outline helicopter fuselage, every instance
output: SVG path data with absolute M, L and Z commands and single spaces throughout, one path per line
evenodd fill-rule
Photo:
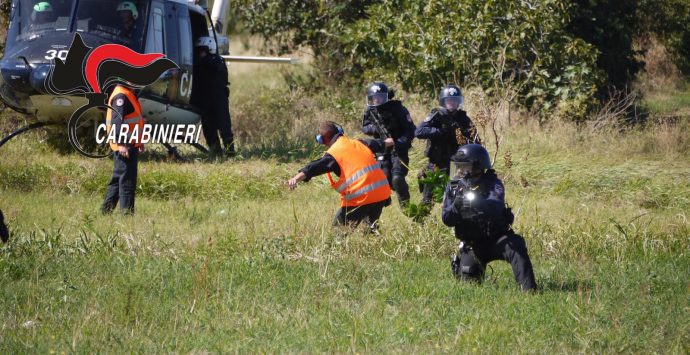
M 181 0 L 164 0 L 132 1 L 138 8 L 138 17 L 126 31 L 122 29 L 115 11 L 121 0 L 53 0 L 53 17 L 49 23 L 36 24 L 34 20 L 33 2 L 13 0 L 4 56 L 0 60 L 0 99 L 8 106 L 31 117 L 38 122 L 67 122 L 73 112 L 88 101 L 80 94 L 53 95 L 46 88 L 46 80 L 57 59 L 66 60 L 75 33 L 79 33 L 87 45 L 92 48 L 109 43 L 121 44 L 141 53 L 163 53 L 180 67 L 166 72 L 154 83 L 142 89 L 139 95 L 143 113 L 148 123 L 157 124 L 197 124 L 200 120 L 199 110 L 190 103 L 192 91 L 194 52 L 194 38 L 209 36 L 207 18 L 202 8 Z

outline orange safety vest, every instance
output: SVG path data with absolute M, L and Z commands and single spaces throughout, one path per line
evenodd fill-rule
M 134 111 L 123 118 L 123 123 L 129 125 L 129 135 L 133 132 L 135 126 L 138 126 L 139 136 L 136 138 L 141 138 L 142 131 L 144 126 L 144 119 L 142 115 L 141 105 L 133 92 L 125 87 L 117 85 L 109 98 L 108 106 L 113 107 L 113 98 L 119 94 L 124 94 L 129 102 L 133 105 Z M 112 127 L 112 110 L 108 108 L 106 116 L 106 127 L 108 134 Z M 110 148 L 114 151 L 118 150 L 119 145 L 114 142 L 109 142 Z M 138 148 L 144 145 L 137 140 L 132 144 Z
M 386 177 L 378 162 L 376 161 L 372 152 L 366 145 L 356 140 L 341 136 L 326 152 L 334 157 L 340 168 L 341 174 L 338 181 L 334 181 L 330 173 L 328 173 L 328 178 L 332 187 L 341 194 L 341 207 L 354 207 L 383 201 L 389 198 L 392 192 Z

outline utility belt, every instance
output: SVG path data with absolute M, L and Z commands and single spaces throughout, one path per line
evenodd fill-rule
M 463 238 L 459 238 L 461 241 L 460 245 L 463 245 L 470 248 L 480 245 L 487 242 L 498 242 L 503 239 L 508 237 L 509 235 L 514 234 L 513 228 L 509 228 L 504 231 L 499 233 L 494 233 L 490 235 L 481 236 L 480 238 L 473 238 L 469 239 Z

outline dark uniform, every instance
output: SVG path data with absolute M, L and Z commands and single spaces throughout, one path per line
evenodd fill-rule
M 341 207 L 334 218 L 333 226 L 349 224 L 355 226 L 365 220 L 369 223 L 373 223 L 378 220 L 384 207 L 390 204 L 390 198 L 382 201 L 349 208 L 345 207 Z M 325 153 L 323 157 L 313 161 L 299 171 L 306 175 L 305 182 L 316 176 L 329 173 L 341 176 L 341 169 L 336 160 L 331 154 Z M 381 140 L 358 140 L 371 150 L 373 154 L 379 152 L 384 152 L 385 147 Z M 341 134 L 336 134 L 332 139 L 334 142 L 340 138 Z
M 373 115 L 379 115 L 383 124 L 395 141 L 394 149 L 377 155 L 377 158 L 380 162 L 382 168 L 388 179 L 389 183 L 396 194 L 401 205 L 404 206 L 410 199 L 409 187 L 405 179 L 408 173 L 409 157 L 408 152 L 411 147 L 415 131 L 415 126 L 408 110 L 397 100 L 392 100 L 377 106 L 369 106 L 364 113 L 363 120 L 362 132 L 375 138 L 380 139 L 386 138 L 381 136 L 374 123 Z
M 425 170 L 420 174 L 420 178 L 426 177 L 428 172 L 443 172 L 447 175 L 449 172 L 449 162 L 451 157 L 457 150 L 461 146 L 467 144 L 482 144 L 476 128 L 472 121 L 463 110 L 457 110 L 450 112 L 444 108 L 440 107 L 432 110 L 428 117 L 418 126 L 415 132 L 415 137 L 419 139 L 426 139 L 427 143 L 425 151 L 425 155 L 429 160 L 428 164 Z M 425 184 L 423 188 L 423 198 L 422 202 L 428 204 L 432 203 L 433 195 L 433 185 L 429 184 Z
M 455 275 L 462 280 L 481 281 L 487 263 L 494 260 L 504 260 L 510 263 L 516 279 L 524 291 L 536 289 L 536 284 L 532 266 L 527 250 L 524 238 L 515 233 L 510 227 L 513 217 L 512 213 L 506 206 L 504 198 L 504 186 L 493 170 L 489 170 L 472 184 L 466 184 L 476 197 L 470 203 L 464 196 L 469 192 L 461 186 L 467 182 L 463 178 L 460 183 L 451 181 L 446 188 L 443 201 L 442 218 L 444 224 L 454 227 L 456 237 L 462 241 L 459 247 L 459 251 L 452 261 L 452 268 Z
M 218 133 L 219 131 L 226 153 L 234 155 L 234 136 L 231 125 L 231 119 L 229 109 L 229 90 L 228 71 L 224 60 L 220 55 L 208 53 L 206 56 L 195 61 L 191 103 L 201 109 L 202 128 L 207 144 L 212 152 L 217 153 L 221 151 Z
M 0 241 L 1 239 L 4 244 L 8 241 L 9 237 L 9 232 L 7 226 L 5 225 L 4 216 L 1 210 L 0 211 Z
M 113 156 L 114 163 L 113 174 L 107 188 L 105 197 L 100 211 L 105 214 L 112 212 L 116 206 L 119 200 L 121 210 L 126 214 L 134 213 L 136 184 L 138 169 L 138 159 L 140 144 L 128 143 L 119 145 L 125 146 L 128 151 L 128 157 L 123 156 L 118 150 L 118 145 L 111 142 L 111 149 L 114 151 Z M 124 87 L 118 86 L 110 97 L 109 105 L 117 114 L 112 116 L 112 129 L 119 133 L 123 125 L 129 125 L 131 134 L 132 128 L 135 124 L 143 125 L 143 119 L 141 116 L 141 108 L 139 103 L 133 93 Z M 109 111 L 109 121 L 111 115 Z M 129 94 L 125 93 L 127 90 Z

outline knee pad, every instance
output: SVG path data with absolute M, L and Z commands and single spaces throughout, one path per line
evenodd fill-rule
M 483 270 L 479 264 L 464 265 L 461 263 L 461 259 L 459 255 L 455 255 L 452 259 L 451 264 L 452 271 L 456 278 L 460 280 L 467 281 L 480 281 L 483 274 Z

